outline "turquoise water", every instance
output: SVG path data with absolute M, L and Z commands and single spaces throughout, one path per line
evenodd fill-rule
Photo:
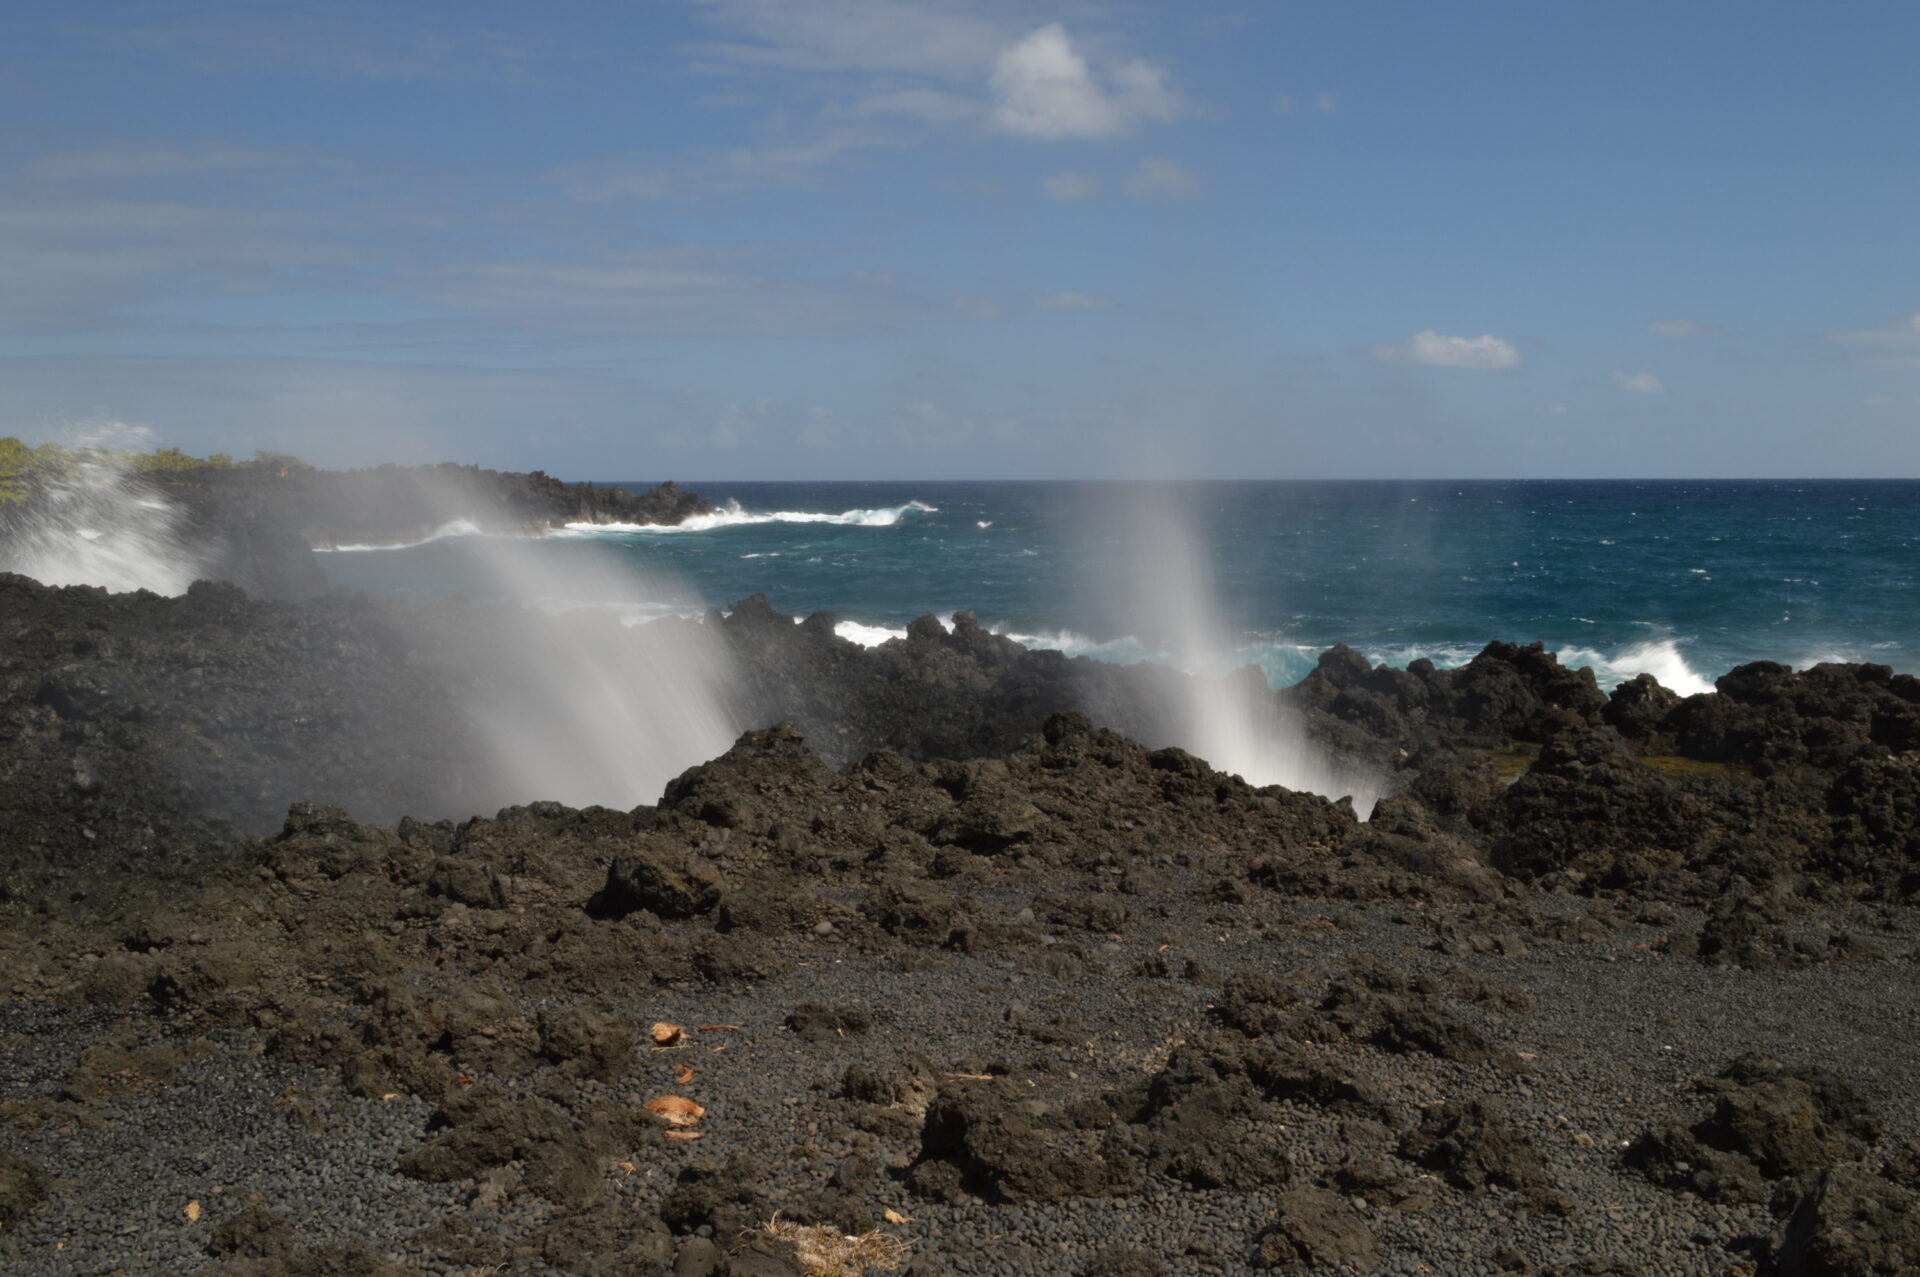
M 1920 481 L 1236 483 L 1153 485 L 1042 483 L 692 483 L 728 513 L 682 530 L 588 530 L 507 545 L 504 539 L 454 535 L 411 547 L 323 555 L 323 566 L 335 584 L 418 597 L 498 592 L 490 563 L 505 553 L 550 587 L 549 605 L 618 607 L 636 616 L 693 612 L 762 591 L 782 611 L 835 610 L 848 637 L 878 642 L 921 614 L 973 609 L 984 624 L 1029 643 L 1116 660 L 1258 663 L 1277 687 L 1301 678 L 1323 648 L 1344 641 L 1377 661 L 1461 663 L 1491 639 L 1544 642 L 1570 663 L 1592 665 L 1605 685 L 1648 669 L 1670 686 L 1693 692 L 1741 661 L 1873 660 L 1907 671 L 1920 668 Z

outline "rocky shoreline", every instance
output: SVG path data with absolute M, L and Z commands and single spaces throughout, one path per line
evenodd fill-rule
M 159 472 L 145 477 L 151 487 L 186 511 L 190 542 L 202 548 L 205 576 L 239 585 L 260 598 L 305 599 L 323 594 L 328 586 L 311 552 L 347 545 L 398 545 L 422 541 L 455 524 L 493 535 L 540 535 L 570 523 L 676 525 L 693 516 L 715 512 L 712 506 L 670 481 L 635 493 L 624 488 L 562 481 L 542 472 L 510 473 L 448 463 L 429 466 L 384 465 L 364 470 L 330 471 L 297 464 L 284 466 L 204 467 Z
M 958 615 L 871 650 L 834 637 L 832 616 L 785 618 L 757 597 L 688 627 L 725 649 L 738 742 L 637 809 L 484 805 L 497 783 L 462 711 L 476 690 L 446 645 L 489 628 L 474 604 L 409 610 L 349 594 L 279 603 L 207 583 L 174 600 L 0 581 L 0 1255 L 23 1272 L 791 1274 L 823 1270 L 822 1237 L 893 1237 L 914 1274 L 1250 1272 L 1892 1275 L 1920 1266 L 1920 925 L 1920 681 L 1873 665 L 1741 666 L 1708 695 L 1681 699 L 1646 677 L 1606 693 L 1538 648 L 1494 643 L 1461 670 L 1375 668 L 1343 648 L 1263 706 L 1388 786 L 1368 822 L 1344 802 L 1247 784 L 1180 750 L 1139 743 L 1183 676 L 1030 652 Z

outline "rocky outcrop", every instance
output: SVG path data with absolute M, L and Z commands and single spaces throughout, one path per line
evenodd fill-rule
M 1252 848 L 1227 874 L 1235 891 L 1270 889 L 1341 896 L 1492 900 L 1524 887 L 1726 904 L 1754 895 L 1902 899 L 1920 887 L 1920 754 L 1891 748 L 1920 717 L 1903 678 L 1829 666 L 1764 684 L 1799 707 L 1740 763 L 1653 753 L 1691 740 L 1679 725 L 1751 712 L 1751 681 L 1733 680 L 1729 691 L 1672 701 L 1644 682 L 1607 700 L 1539 650 L 1495 644 L 1461 671 L 1375 669 L 1336 648 L 1303 686 L 1276 694 L 1247 684 L 1250 711 L 1271 704 L 1299 714 L 1323 746 L 1376 762 L 1394 792 L 1368 825 L 1284 791 L 1240 791 L 1256 825 L 1329 854 L 1298 862 Z M 291 605 L 204 583 L 177 599 L 42 587 L 21 577 L 0 577 L 0 727 L 8 800 L 0 805 L 6 867 L 129 863 L 275 827 L 288 805 L 319 793 L 364 819 L 463 817 L 516 800 L 474 712 L 498 690 L 522 686 L 513 661 L 538 660 L 545 617 L 516 617 L 512 629 L 483 604 L 445 603 L 419 609 L 343 595 Z M 868 649 L 835 636 L 829 613 L 795 622 L 756 596 L 685 630 L 724 649 L 738 673 L 719 689 L 720 711 L 741 730 L 790 721 L 793 733 L 760 737 L 749 785 L 722 759 L 684 775 L 663 796 L 663 809 L 747 836 L 803 840 L 833 768 L 860 762 L 870 791 L 889 793 L 907 761 L 954 760 L 938 782 L 948 799 L 924 835 L 957 855 L 998 855 L 1045 845 L 1054 801 L 1014 784 L 1003 760 L 1046 732 L 1057 751 L 1111 764 L 1123 755 L 1095 723 L 1147 744 L 1187 686 L 1186 676 L 1151 666 L 1121 667 L 1029 649 L 983 631 L 969 614 L 917 621 L 905 638 Z M 1205 761 L 1172 747 L 1132 755 L 1161 788 L 1212 786 Z M 636 851 L 607 887 L 610 909 L 667 888 Z M 1097 840 L 1115 854 L 1147 834 L 1116 824 Z M 788 906 L 740 895 L 725 912 L 742 918 Z M 1743 966 L 1747 949 L 1722 925 L 1711 938 Z M 610 644 L 638 643 L 649 633 L 608 626 Z M 518 697 L 514 722 L 552 708 Z M 722 899 L 703 888 L 693 909 L 714 910 Z
M 670 481 L 637 493 L 622 487 L 564 482 L 540 471 L 513 474 L 447 463 L 417 467 L 386 465 L 366 470 L 328 471 L 302 466 L 208 467 L 160 472 L 141 480 L 187 511 L 186 538 L 206 578 L 234 583 L 259 598 L 307 599 L 325 592 L 327 585 L 310 551 L 346 545 L 409 544 L 462 524 L 496 535 L 537 535 L 569 523 L 675 525 L 714 508 Z

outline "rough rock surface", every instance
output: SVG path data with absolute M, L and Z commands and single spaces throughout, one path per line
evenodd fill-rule
M 1907 684 L 1859 671 L 1747 672 L 1710 697 L 1602 696 L 1539 649 L 1494 645 L 1467 671 L 1377 671 L 1338 651 L 1283 705 L 1390 776 L 1395 792 L 1366 823 L 1345 803 L 1246 782 L 1108 728 L 1090 706 L 1142 714 L 1163 674 L 1096 671 L 933 622 L 869 654 L 756 605 L 711 623 L 752 669 L 741 703 L 792 704 L 794 723 L 746 721 L 737 743 L 630 811 L 531 803 L 473 816 L 449 781 L 473 773 L 455 684 L 416 638 L 485 613 L 398 610 L 344 597 L 294 607 L 204 585 L 180 601 L 49 589 L 7 577 L 0 582 L 0 1261 L 26 1273 L 779 1273 L 798 1271 L 763 1231 L 774 1219 L 905 1244 L 920 1276 L 1159 1272 L 1175 1277 L 1316 1266 L 1389 1273 L 1672 1273 L 1895 1274 L 1913 1266 L 1920 1135 L 1915 828 Z

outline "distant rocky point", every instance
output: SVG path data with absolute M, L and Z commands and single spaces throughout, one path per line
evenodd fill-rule
M 354 545 L 402 545 L 421 541 L 462 522 L 486 534 L 535 536 L 570 523 L 672 525 L 715 509 L 695 494 L 669 481 L 637 494 L 623 487 L 564 482 L 541 471 L 516 474 L 448 463 L 426 466 L 383 465 L 365 470 L 328 471 L 295 463 L 281 466 L 207 467 L 148 475 L 161 491 L 187 509 L 201 540 L 213 547 L 205 575 L 233 582 L 262 597 L 303 599 L 325 591 L 326 583 L 310 551 Z
M 0 570 L 8 566 L 4 552 L 9 520 L 30 523 L 34 506 L 55 492 L 98 481 L 105 470 L 117 494 L 124 486 L 149 490 L 169 499 L 182 511 L 180 537 L 203 577 L 231 582 L 262 598 L 310 598 L 328 589 L 312 551 L 359 545 L 399 545 L 420 542 L 452 528 L 497 535 L 536 536 L 571 523 L 673 525 L 715 509 L 695 494 L 669 481 L 636 494 L 624 487 L 565 482 L 541 471 L 515 474 L 450 463 L 337 471 L 319 469 L 291 456 L 263 452 L 247 463 L 217 455 L 203 460 L 170 448 L 150 453 L 114 453 L 99 449 L 29 448 L 14 439 L 0 439 Z
M 331 471 L 296 464 L 284 466 L 207 467 L 148 475 L 164 492 L 194 510 L 239 511 L 268 518 L 301 534 L 316 550 L 346 545 L 392 545 L 421 540 L 453 523 L 468 522 L 485 534 L 534 535 L 571 523 L 674 525 L 693 515 L 712 513 L 714 507 L 670 481 L 637 494 L 623 487 L 564 482 L 541 471 L 516 474 L 448 463 L 426 466 L 381 465 L 370 469 Z

